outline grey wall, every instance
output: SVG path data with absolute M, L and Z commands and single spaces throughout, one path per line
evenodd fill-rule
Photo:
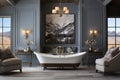
M 70 14 L 74 14 L 75 18 L 74 16 L 75 20 L 75 44 L 56 44 L 48 45 L 47 43 L 47 46 L 44 42 L 44 37 L 45 33 L 44 35 L 45 27 L 46 26 L 45 23 L 46 16 L 45 18 L 46 14 L 51 14 L 52 9 L 56 7 L 54 6 L 59 6 L 59 3 L 49 3 L 45 4 L 42 4 L 41 7 L 41 37 L 42 39 L 41 44 L 41 48 L 46 47 L 46 46 L 49 47 L 57 46 L 61 45 L 65 47 L 69 46 L 74 47 L 79 47 L 78 42 L 80 41 L 78 37 L 78 30 L 80 29 L 77 29 L 81 26 L 77 23 L 79 23 L 78 20 L 78 15 L 79 17 L 78 13 L 79 9 L 78 10 L 79 6 L 78 7 L 79 3 L 78 4 L 72 3 L 62 3 L 62 6 L 67 6 L 69 8 L 70 12 Z
M 26 46 L 24 41 L 24 37 L 21 33 L 21 30 L 27 28 L 32 30 L 30 37 L 34 42 L 33 48 L 38 50 L 38 51 L 42 49 L 43 46 L 47 46 L 43 43 L 44 37 L 44 32 L 43 32 L 45 28 L 45 14 L 47 14 L 51 13 L 52 7 L 53 9 L 56 4 L 52 4 L 42 5 L 42 3 L 40 7 L 40 0 L 20 0 L 16 6 L 14 7 L 9 7 L 1 8 L 0 11 L 0 15 L 4 15 L 4 14 L 8 15 L 12 15 L 13 19 L 12 24 L 13 29 L 12 32 L 13 35 L 12 40 L 13 46 L 13 51 L 15 51 L 15 49 L 23 48 L 23 50 Z M 94 28 L 98 30 L 97 44 L 96 47 L 98 47 L 99 50 L 105 51 L 106 49 L 106 12 L 105 6 L 104 6 L 97 0 L 79 0 L 81 1 L 77 4 L 73 3 L 65 3 L 62 5 L 67 5 L 69 8 L 71 13 L 75 14 L 75 18 L 76 36 L 76 43 L 71 45 L 64 45 L 67 46 L 75 46 L 79 47 L 79 51 L 81 51 L 87 49 L 87 45 L 86 47 L 85 42 L 88 38 L 89 40 L 89 30 L 90 28 Z M 53 46 L 51 45 L 46 45 L 49 46 Z

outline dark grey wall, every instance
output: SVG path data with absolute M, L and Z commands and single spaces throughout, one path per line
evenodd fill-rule
M 75 31 L 76 35 L 75 33 L 76 40 L 75 44 L 71 44 L 71 45 L 62 44 L 62 46 L 74 46 L 78 47 L 78 51 L 80 51 L 87 50 L 88 46 L 86 46 L 85 41 L 89 39 L 90 38 L 89 31 L 92 28 L 96 29 L 97 31 L 98 29 L 98 36 L 96 37 L 96 41 L 97 43 L 95 47 L 100 51 L 106 51 L 106 8 L 103 4 L 96 0 L 95 1 L 89 0 L 79 0 L 81 1 L 77 4 L 73 3 L 62 3 L 63 6 L 68 6 L 69 10 L 70 8 L 70 13 L 76 14 L 75 15 L 75 23 L 76 31 L 75 29 L 76 33 Z M 56 3 L 50 3 L 46 4 L 42 4 L 41 7 L 41 19 L 40 17 L 41 21 L 41 40 L 42 38 L 41 44 L 41 48 L 45 46 L 54 46 L 52 45 L 45 45 L 44 43 L 44 39 L 45 23 L 45 15 L 47 14 L 51 14 L 51 10 L 56 6 L 59 4 Z M 54 45 L 56 46 L 55 43 Z
M 93 0 L 83 0 L 82 3 L 82 48 L 83 50 L 87 48 L 86 44 L 85 46 L 85 41 L 90 38 L 89 31 L 91 28 L 98 30 L 98 34 L 96 38 L 96 43 L 97 41 L 96 48 L 100 50 L 98 51 L 106 51 L 106 7 L 97 0 L 91 1 Z
M 45 32 L 45 27 L 46 25 L 45 24 L 46 14 L 51 14 L 52 8 L 53 10 L 55 6 L 59 6 L 59 3 L 50 3 L 46 4 L 41 4 L 41 19 L 40 17 L 41 21 L 41 40 L 42 38 L 41 43 L 41 48 L 46 46 L 53 46 L 51 47 L 56 46 L 60 46 L 58 44 L 48 45 L 45 44 L 44 41 L 44 34 L 45 36 L 44 32 L 45 34 L 44 30 Z M 67 6 L 69 8 L 70 12 L 70 14 L 74 14 L 75 18 L 74 16 L 75 20 L 75 44 L 61 44 L 61 45 L 66 47 L 67 46 L 72 46 L 70 47 L 74 46 L 78 47 L 78 27 L 79 27 L 81 26 L 77 24 L 79 23 L 78 20 L 78 10 L 79 12 L 78 8 L 79 2 L 78 4 L 72 3 L 62 3 L 62 6 Z

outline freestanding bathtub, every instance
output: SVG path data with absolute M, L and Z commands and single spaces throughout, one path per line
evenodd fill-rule
M 36 56 L 41 66 L 44 67 L 45 70 L 47 67 L 71 67 L 75 68 L 79 66 L 81 62 L 82 57 L 85 53 L 86 55 L 86 52 L 82 52 L 74 54 L 66 55 L 57 55 L 42 53 L 38 52 L 34 52 L 34 53 Z

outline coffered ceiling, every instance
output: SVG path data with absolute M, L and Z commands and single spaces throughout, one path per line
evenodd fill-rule
M 20 0 L 0 0 L 0 8 L 6 6 L 13 6 Z M 115 6 L 114 7 L 120 8 L 120 0 L 111 0 L 112 1 L 107 5 L 111 6 Z M 59 3 L 61 1 L 59 0 L 41 0 L 41 3 Z M 62 3 L 77 3 L 81 0 L 61 0 Z M 110 1 L 110 0 L 98 0 L 101 1 Z M 92 1 L 94 0 L 90 0 Z
M 41 0 L 41 2 L 42 4 L 47 3 L 59 3 L 61 1 L 63 3 L 77 3 L 81 0 Z M 120 7 L 120 0 L 97 0 L 98 1 L 102 3 L 104 5 L 108 5 L 116 7 Z M 91 1 L 95 1 L 95 0 L 91 0 Z
M 81 0 L 41 0 L 41 3 L 59 3 L 61 1 L 63 3 L 77 3 Z

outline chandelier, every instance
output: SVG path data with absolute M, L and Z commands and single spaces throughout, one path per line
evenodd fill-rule
M 59 0 L 60 4 L 59 2 L 59 6 L 55 6 L 54 10 L 53 8 L 52 11 L 53 15 L 54 13 L 59 14 L 60 14 L 60 18 L 63 14 L 68 14 L 69 12 L 69 11 L 68 7 L 64 6 L 66 7 L 62 7 L 62 5 L 61 0 Z

